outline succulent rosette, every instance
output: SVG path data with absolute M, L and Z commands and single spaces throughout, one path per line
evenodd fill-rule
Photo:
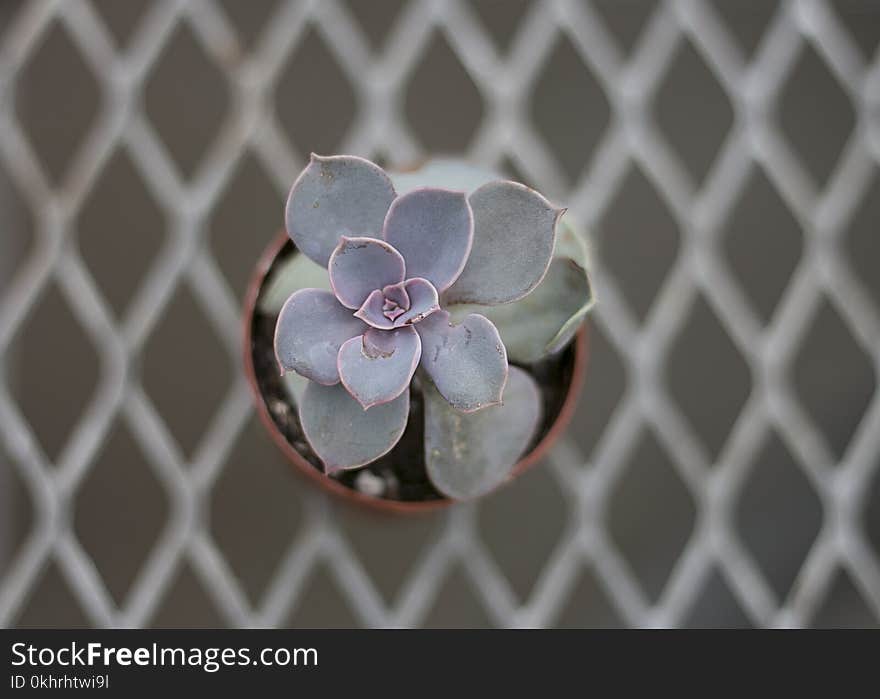
M 532 440 L 541 417 L 540 391 L 527 371 L 509 365 L 503 330 L 507 326 L 518 352 L 534 342 L 533 336 L 515 338 L 521 311 L 541 313 L 522 304 L 558 260 L 557 224 L 563 212 L 532 189 L 511 181 L 489 180 L 469 192 L 435 186 L 397 185 L 378 165 L 354 156 L 313 157 L 291 189 L 285 212 L 286 230 L 301 254 L 326 270 L 326 275 L 298 263 L 293 272 L 298 281 L 316 279 L 315 287 L 298 288 L 282 305 L 276 322 L 275 351 L 282 373 L 291 371 L 309 380 L 297 400 L 303 433 L 329 473 L 363 467 L 389 452 L 402 437 L 409 417 L 411 383 L 418 372 L 425 405 L 424 458 L 429 479 L 442 494 L 459 499 L 477 496 L 502 483 Z M 583 318 L 557 297 L 572 292 L 564 283 L 544 301 L 557 309 L 537 341 L 544 344 L 526 362 L 563 347 Z M 498 326 L 491 318 L 489 307 L 499 307 Z

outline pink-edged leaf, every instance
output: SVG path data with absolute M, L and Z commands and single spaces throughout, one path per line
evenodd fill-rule
M 355 317 L 360 319 L 372 327 L 384 330 L 392 330 L 394 326 L 394 322 L 385 315 L 384 308 L 385 298 L 381 290 L 377 289 L 372 291 L 359 309 L 354 314 Z
M 351 156 L 339 156 L 323 157 L 312 154 L 309 164 L 294 183 L 286 204 L 285 217 L 287 231 L 297 248 L 314 261 L 325 267 L 341 236 L 369 236 L 380 239 L 385 216 L 396 195 L 391 181 L 381 168 L 362 158 Z
M 413 325 L 439 309 L 439 296 L 431 283 L 424 279 L 414 278 L 401 283 L 387 286 L 380 290 L 374 290 L 354 315 L 375 328 L 385 330 Z
M 453 320 L 465 317 L 469 313 L 480 312 L 490 319 L 499 331 L 508 353 L 509 360 L 522 363 L 537 362 L 567 345 L 582 326 L 585 316 L 593 306 L 595 300 L 587 271 L 571 259 L 560 257 L 554 257 L 546 275 L 538 287 L 525 297 L 509 304 L 487 307 L 475 305 L 452 305 L 447 307 Z
M 453 325 L 449 322 L 450 316 L 446 311 L 438 310 L 414 326 L 422 340 L 422 353 L 421 364 L 445 399 L 458 411 L 472 412 L 500 403 L 508 372 L 506 351 L 495 325 L 483 316 L 476 314 L 467 315 L 459 325 Z
M 407 389 L 420 359 L 421 343 L 418 335 L 412 327 L 407 327 L 388 331 L 370 329 L 360 338 L 353 338 L 341 346 L 338 357 L 338 368 L 342 384 L 349 392 L 366 410 L 393 400 Z
M 342 344 L 353 337 L 362 335 L 368 327 L 360 320 L 352 316 L 350 311 L 341 306 L 332 292 L 316 289 L 302 289 L 291 296 L 282 308 L 276 324 L 275 339 L 275 350 L 277 359 L 282 371 L 291 370 L 321 384 L 330 385 L 340 382 L 337 367 L 337 355 Z
M 394 321 L 405 312 L 402 307 L 398 306 L 396 303 L 386 300 L 383 305 L 383 313 L 389 320 Z
M 390 451 L 399 440 L 406 427 L 409 411 L 409 391 L 405 391 L 392 401 L 366 410 L 354 399 L 342 385 L 325 386 L 310 381 L 303 394 L 299 409 L 300 422 L 307 441 L 324 464 L 327 473 L 345 469 L 357 468 L 370 463 Z
M 405 264 L 402 255 L 386 242 L 369 237 L 342 237 L 331 256 L 328 265 L 329 274 L 332 287 L 341 304 L 352 309 L 359 309 L 372 291 L 403 281 L 405 276 Z
M 407 279 L 404 285 L 408 300 L 408 309 L 394 320 L 395 327 L 400 327 L 417 323 L 435 311 L 439 309 L 439 299 L 437 291 L 429 281 L 422 278 Z
M 474 225 L 472 212 L 465 193 L 437 188 L 424 188 L 415 190 L 397 198 L 390 206 L 384 225 L 383 238 L 396 247 L 406 259 L 408 277 L 420 277 L 429 280 L 440 293 L 456 280 L 464 267 L 471 249 Z
M 426 467 L 429 478 L 439 491 L 451 498 L 463 500 L 480 496 L 494 489 L 510 476 L 515 465 L 534 438 L 542 413 L 540 392 L 535 382 L 528 373 L 512 365 L 502 403 L 473 413 L 463 414 L 453 409 L 430 382 L 425 382 L 425 423 L 424 448 Z
M 409 295 L 406 290 L 406 286 L 407 282 L 402 282 L 397 284 L 386 286 L 382 291 L 385 299 L 394 303 L 404 311 L 408 310 L 410 306 L 410 300 Z
M 524 185 L 507 181 L 497 181 L 481 186 L 469 198 L 474 217 L 474 238 L 472 250 L 465 267 L 456 281 L 445 294 L 448 303 L 470 303 L 493 305 L 514 301 L 528 294 L 542 279 L 548 267 L 554 247 L 557 221 L 564 210 L 553 207 L 542 195 Z

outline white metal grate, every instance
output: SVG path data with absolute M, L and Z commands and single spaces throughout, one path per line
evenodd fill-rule
M 494 625 L 543 626 L 554 622 L 584 564 L 589 563 L 618 614 L 632 626 L 679 626 L 712 570 L 718 570 L 752 624 L 771 626 L 807 626 L 823 601 L 837 567 L 846 569 L 875 617 L 880 619 L 880 564 L 860 521 L 880 458 L 880 393 L 876 392 L 841 460 L 835 456 L 795 395 L 786 373 L 823 299 L 829 299 L 878 375 L 880 371 L 880 314 L 842 251 L 841 234 L 859 206 L 880 156 L 880 56 L 867 65 L 830 4 L 821 0 L 782 3 L 751 60 L 746 59 L 712 4 L 693 0 L 658 3 L 631 53 L 623 55 L 590 2 L 550 0 L 534 3 L 523 18 L 508 53 L 500 54 L 465 1 L 412 0 L 399 15 L 383 48 L 374 51 L 345 4 L 337 0 L 280 2 L 253 50 L 230 62 L 229 51 L 240 44 L 236 28 L 218 3 L 166 0 L 150 4 L 127 50 L 118 52 L 101 17 L 87 1 L 33 1 L 17 11 L 0 41 L 0 160 L 33 212 L 39 253 L 17 272 L 0 302 L 0 351 L 6 363 L 8 348 L 47 285 L 55 282 L 100 355 L 101 375 L 97 392 L 53 465 L 4 382 L 0 384 L 0 436 L 35 506 L 34 528 L 1 579 L 0 624 L 13 624 L 49 560 L 54 560 L 89 620 L 97 626 L 141 626 L 150 623 L 181 561 L 188 562 L 229 625 L 278 626 L 295 603 L 310 568 L 327 561 L 359 623 L 371 626 L 418 626 L 428 615 L 447 570 L 459 561 Z M 245 149 L 255 154 L 281 192 L 288 187 L 308 156 L 293 149 L 271 106 L 272 86 L 309 25 L 316 27 L 354 88 L 359 109 L 338 150 L 408 163 L 424 155 L 401 107 L 399 96 L 439 27 L 486 103 L 484 116 L 469 148 L 469 158 L 495 166 L 510 157 L 531 182 L 568 205 L 587 225 L 597 225 L 619 188 L 630 161 L 637 163 L 665 202 L 681 232 L 680 251 L 645 320 L 636 318 L 611 270 L 597 259 L 596 280 L 601 302 L 593 318 L 624 362 L 629 383 L 589 461 L 571 438 L 553 452 L 552 471 L 567 499 L 568 521 L 527 600 L 518 600 L 474 524 L 478 506 L 458 506 L 445 515 L 441 534 L 429 542 L 394 600 L 384 600 L 318 493 L 307 494 L 306 523 L 290 545 L 259 604 L 252 604 L 207 525 L 203 505 L 252 412 L 244 377 L 238 375 L 191 459 L 185 456 L 142 386 L 134 357 L 162 317 L 175 288 L 185 279 L 234 364 L 240 349 L 238 305 L 201 233 Z M 120 607 L 70 525 L 70 502 L 119 415 L 136 438 L 171 501 L 170 521 Z M 140 287 L 136 302 L 120 323 L 66 233 L 111 155 L 123 145 L 169 219 L 170 244 Z M 697 506 L 695 527 L 656 603 L 650 601 L 607 531 L 608 500 L 644 426 L 655 432 Z M 823 505 L 823 524 L 788 597 L 780 601 L 733 528 L 732 515 L 749 463 L 771 427 L 782 436 Z M 104 101 L 60 186 L 51 184 L 16 116 L 12 95 L 18 74 L 52 23 L 60 22 L 100 83 Z M 141 89 L 174 29 L 185 22 L 232 87 L 230 115 L 191 178 L 183 181 L 141 105 Z M 752 390 L 718 458 L 711 457 L 670 395 L 664 380 L 664 362 L 697 297 L 705 298 L 752 371 Z M 719 235 L 755 161 L 760 163 L 805 231 L 803 254 L 770 324 L 760 322 L 719 250 Z M 529 118 L 529 100 L 551 48 L 565 34 L 601 87 L 611 108 L 611 124 L 573 188 Z M 655 122 L 649 103 L 684 40 L 694 44 L 734 108 L 733 124 L 706 178 L 698 186 Z M 856 125 L 826 185 L 820 189 L 781 134 L 773 107 L 805 42 L 813 46 L 851 101 Z

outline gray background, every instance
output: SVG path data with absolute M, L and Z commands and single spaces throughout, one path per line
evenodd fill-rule
M 0 3 L 0 212 L 0 347 L 4 385 L 0 398 L 0 622 L 23 626 L 789 626 L 876 626 L 880 615 L 880 401 L 877 394 L 880 184 L 878 176 L 880 4 L 872 2 L 648 2 L 639 0 L 418 2 L 62 2 Z M 590 322 L 591 357 L 585 389 L 571 430 L 550 460 L 481 504 L 423 517 L 383 518 L 327 499 L 289 469 L 253 417 L 240 372 L 236 310 L 255 259 L 281 225 L 282 197 L 310 153 L 356 152 L 390 164 L 448 152 L 500 167 L 570 207 L 590 228 L 601 306 Z

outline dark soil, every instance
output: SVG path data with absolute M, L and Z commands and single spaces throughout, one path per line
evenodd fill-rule
M 423 400 L 417 378 L 412 384 L 409 421 L 402 438 L 389 453 L 364 468 L 345 472 L 333 477 L 349 488 L 360 490 L 356 484 L 366 471 L 382 481 L 385 499 L 408 501 L 443 499 L 427 479 L 423 450 Z M 251 349 L 256 378 L 262 397 L 273 420 L 289 443 L 316 469 L 323 472 L 321 461 L 308 444 L 303 435 L 295 405 L 284 386 L 275 361 L 273 342 L 276 316 L 263 314 L 257 311 L 254 319 Z M 573 373 L 575 353 L 573 343 L 559 354 L 536 364 L 518 366 L 531 374 L 538 384 L 543 396 L 543 422 L 527 453 L 548 433 L 562 408 Z M 276 258 L 276 262 L 296 253 L 293 243 L 288 242 Z M 272 275 L 271 269 L 263 281 L 270 279 Z

